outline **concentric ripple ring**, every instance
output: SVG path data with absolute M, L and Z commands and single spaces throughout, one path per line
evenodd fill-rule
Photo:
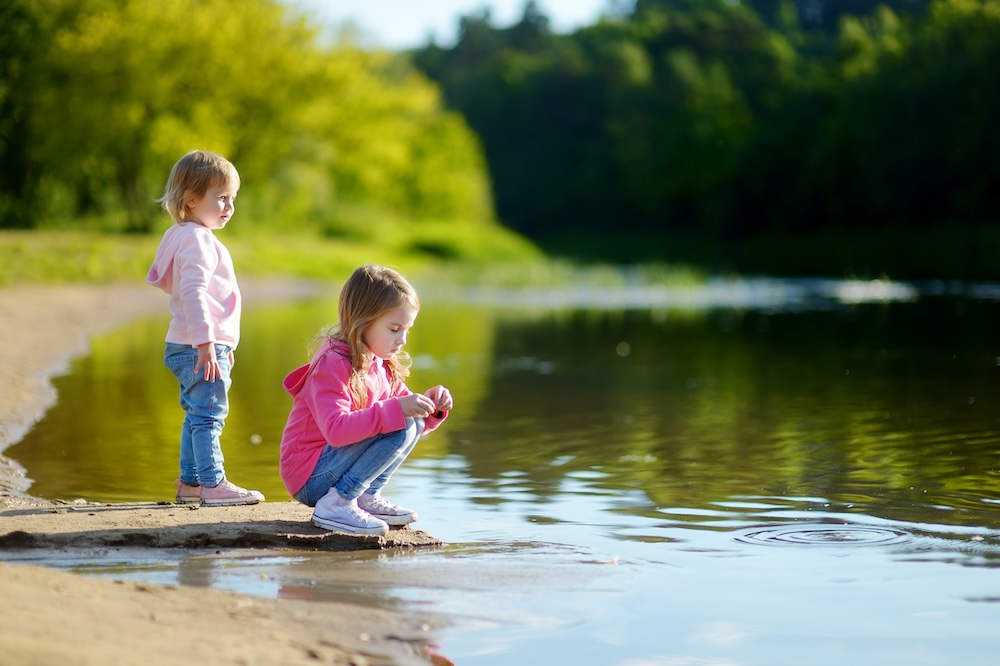
M 902 530 L 883 527 L 843 524 L 789 524 L 748 529 L 735 536 L 734 540 L 744 543 L 762 545 L 848 546 L 892 545 L 906 542 L 912 537 Z

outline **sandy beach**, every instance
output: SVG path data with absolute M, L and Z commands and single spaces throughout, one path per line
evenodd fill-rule
M 418 529 L 395 529 L 383 537 L 355 537 L 325 532 L 309 524 L 310 509 L 291 501 L 270 501 L 247 507 L 204 508 L 165 503 L 108 504 L 51 502 L 32 497 L 24 469 L 0 455 L 0 552 L 9 563 L 0 564 L 0 588 L 8 601 L 0 627 L 0 662 L 20 665 L 79 664 L 176 664 L 191 660 L 248 666 L 272 664 L 449 664 L 428 645 L 433 619 L 397 612 L 335 603 L 249 597 L 223 591 L 89 578 L 59 570 L 11 562 L 31 558 L 32 553 L 83 554 L 109 549 L 186 548 L 192 555 L 224 549 L 276 549 L 343 550 L 434 547 L 441 542 Z M 72 358 L 86 352 L 89 338 L 140 317 L 166 311 L 166 295 L 142 285 L 20 286 L 0 289 L 0 377 L 0 453 L 24 436 L 58 399 L 49 378 L 66 372 Z M 268 300 L 306 297 L 325 287 L 306 283 L 272 281 L 242 285 L 248 306 Z

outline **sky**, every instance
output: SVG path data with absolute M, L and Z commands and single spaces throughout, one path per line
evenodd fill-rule
M 335 25 L 349 21 L 361 29 L 365 44 L 393 49 L 404 49 L 425 45 L 432 33 L 439 45 L 453 45 L 460 15 L 479 14 L 484 7 L 490 8 L 492 25 L 503 28 L 521 19 L 526 0 L 285 0 L 286 4 L 303 8 L 321 20 Z M 595 22 L 607 5 L 607 0 L 536 0 L 543 14 L 549 17 L 552 31 L 564 32 Z

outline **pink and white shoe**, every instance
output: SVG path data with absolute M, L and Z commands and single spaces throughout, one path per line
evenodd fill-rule
M 265 500 L 264 496 L 260 491 L 244 489 L 224 479 L 218 486 L 211 488 L 201 485 L 200 501 L 203 506 L 224 506 L 253 505 Z
M 177 487 L 175 502 L 183 504 L 197 503 L 201 503 L 201 486 L 195 486 L 189 485 L 176 478 L 175 483 Z

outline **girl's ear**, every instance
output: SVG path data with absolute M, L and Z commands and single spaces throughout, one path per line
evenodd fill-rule
M 193 208 L 200 202 L 201 196 L 197 195 L 194 191 L 190 190 L 186 190 L 184 196 L 184 204 L 187 209 Z

